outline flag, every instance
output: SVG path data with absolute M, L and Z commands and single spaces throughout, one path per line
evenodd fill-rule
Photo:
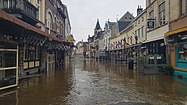
M 135 36 L 135 41 L 137 45 L 138 42 L 138 36 Z

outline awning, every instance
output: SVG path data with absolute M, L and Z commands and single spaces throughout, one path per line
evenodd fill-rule
M 51 39 L 59 42 L 63 42 L 63 41 L 59 39 L 54 35 L 49 35 L 48 33 L 44 32 L 37 28 L 19 19 L 1 10 L 0 11 L 0 19 L 3 19 L 4 20 L 12 23 L 19 26 L 31 31 L 32 31 L 40 35 L 42 35 Z
M 166 34 L 165 32 L 165 37 L 169 37 L 168 36 L 172 35 L 186 31 L 187 31 L 187 27 L 182 27 L 184 28 L 181 28 L 167 32 Z

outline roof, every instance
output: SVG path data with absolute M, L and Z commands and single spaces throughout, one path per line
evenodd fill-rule
M 114 24 L 115 26 L 116 22 L 109 22 L 109 28 L 110 30 L 113 26 Z
M 99 19 L 97 19 L 97 21 L 96 25 L 95 30 L 98 29 L 96 30 L 101 29 L 99 21 Z
M 94 36 L 90 37 L 88 37 L 88 40 L 94 40 Z
M 95 34 L 95 39 L 99 39 L 103 37 L 103 31 L 100 31 L 96 36 Z
M 126 28 L 131 22 L 132 21 L 118 21 L 119 32 L 120 32 Z
M 134 16 L 128 11 L 118 20 L 121 21 L 130 21 L 134 19 Z M 131 17 L 131 19 L 126 19 L 126 17 Z
M 125 28 L 121 31 L 119 32 L 122 33 L 127 30 L 131 28 L 133 26 L 133 22 L 130 22 L 126 28 Z

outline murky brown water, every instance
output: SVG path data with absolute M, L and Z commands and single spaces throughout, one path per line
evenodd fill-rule
M 6 93 L 0 94 L 0 105 L 99 105 L 116 103 L 121 102 L 128 103 L 132 102 L 139 103 L 147 103 L 155 105 L 182 105 L 187 103 L 187 81 L 183 80 L 176 79 L 169 76 L 159 75 L 141 75 L 131 70 L 127 70 L 126 65 L 109 63 L 100 62 L 96 62 L 92 60 L 87 60 L 83 61 L 81 60 L 77 60 L 66 64 L 65 68 L 61 70 L 51 70 L 39 77 L 32 78 L 27 81 L 22 81 L 17 89 L 6 90 L 8 91 Z

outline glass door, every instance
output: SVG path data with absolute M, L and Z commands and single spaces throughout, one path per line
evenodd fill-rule
M 18 48 L 16 49 L 0 49 L 0 90 L 16 86 L 18 85 Z

